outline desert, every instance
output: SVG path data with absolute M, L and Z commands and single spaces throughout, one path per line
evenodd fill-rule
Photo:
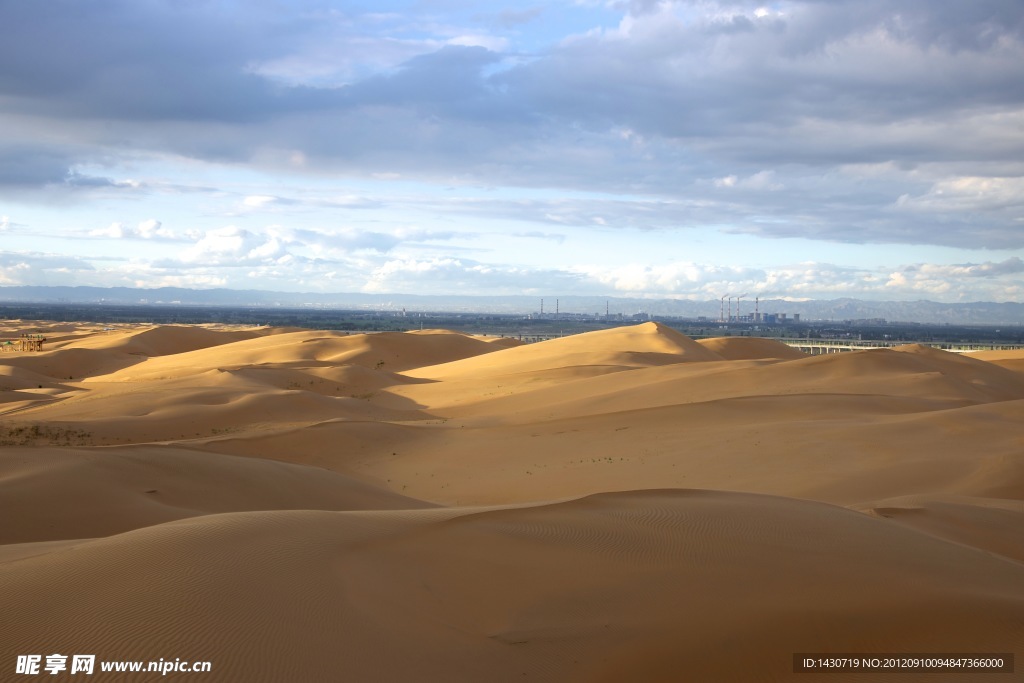
M 71 324 L 10 320 L 0 323 L 0 340 L 33 333 L 47 338 L 42 351 L 0 353 L 0 645 L 6 681 L 19 655 L 89 653 L 104 661 L 180 659 L 212 662 L 210 672 L 173 674 L 180 681 L 835 681 L 835 672 L 793 673 L 794 653 L 1016 653 L 1024 646 L 1024 356 L 1014 350 L 958 354 L 919 345 L 809 356 L 777 341 L 742 336 L 694 340 L 656 321 L 534 343 L 436 330 L 366 334 L 270 327 Z M 963 681 L 979 674 L 883 672 L 841 673 L 849 681 Z M 149 680 L 160 674 L 97 673 L 96 680 Z M 1011 680 L 1018 674 L 986 674 L 982 680 Z

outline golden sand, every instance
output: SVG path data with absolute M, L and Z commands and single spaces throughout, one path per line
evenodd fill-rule
M 771 340 L 727 338 L 697 342 L 655 322 L 531 344 L 438 331 L 360 335 L 292 329 L 6 323 L 0 337 L 39 331 L 47 337 L 46 351 L 0 354 L 0 680 L 13 680 L 17 654 L 94 653 L 107 660 L 175 658 L 211 661 L 211 674 L 174 674 L 185 681 L 755 681 L 916 681 L 912 674 L 792 674 L 793 652 L 1024 652 L 1024 359 L 1007 351 L 960 355 L 914 346 L 811 357 Z M 929 681 L 973 680 L 961 673 L 926 675 Z

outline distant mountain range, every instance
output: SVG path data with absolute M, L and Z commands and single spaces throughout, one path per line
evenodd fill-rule
M 253 290 L 165 288 L 152 289 L 51 286 L 0 286 L 0 302 L 39 303 L 74 303 L 130 305 L 319 308 L 330 309 L 434 311 L 478 313 L 532 314 L 541 312 L 541 296 L 464 296 L 346 293 L 296 293 Z M 1024 304 L 1016 302 L 945 303 L 929 301 L 872 301 L 843 298 L 831 300 L 790 301 L 779 299 L 760 300 L 757 305 L 760 313 L 785 313 L 789 318 L 798 313 L 803 321 L 884 319 L 891 322 L 1016 325 L 1024 324 Z M 544 296 L 544 314 L 556 313 L 621 314 L 628 316 L 643 312 L 654 316 L 705 317 L 717 321 L 721 311 L 720 300 L 706 301 L 580 296 Z M 745 316 L 754 313 L 754 299 L 742 299 L 739 313 Z

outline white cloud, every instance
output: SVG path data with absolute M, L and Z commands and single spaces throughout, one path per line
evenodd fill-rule
M 120 239 L 126 236 L 126 232 L 124 224 L 116 222 L 105 228 L 94 229 L 87 234 L 92 237 L 102 237 L 116 239 Z
M 1024 274 L 1024 261 L 1019 257 L 1011 257 L 1001 262 L 988 262 L 977 264 L 972 263 L 947 265 L 923 264 L 909 268 L 909 270 L 937 277 L 949 278 L 976 277 L 990 278 L 1011 275 Z
M 242 203 L 245 207 L 254 208 L 263 208 L 274 203 L 278 202 L 278 198 L 273 196 L 259 195 L 251 195 L 246 197 L 245 197 Z
M 952 211 L 996 211 L 1011 209 L 1019 212 L 1024 210 L 1024 177 L 987 177 L 965 176 L 956 178 L 944 179 L 936 182 L 922 195 L 914 196 L 907 194 L 900 195 L 896 204 L 899 209 L 930 213 Z
M 170 275 L 147 272 L 142 276 L 130 282 L 132 286 L 140 288 L 148 288 L 171 287 L 200 289 L 209 288 L 218 288 L 227 286 L 229 282 L 228 278 L 221 276 L 217 276 L 198 273 L 188 273 L 177 275 Z
M 436 257 L 427 259 L 392 259 L 373 269 L 361 290 L 368 292 L 423 292 L 455 294 L 468 294 L 486 292 L 494 294 L 517 294 L 542 292 L 554 289 L 568 292 L 580 290 L 581 277 L 577 273 L 481 263 L 472 260 L 443 257 Z
M 138 224 L 137 229 L 137 234 L 145 239 L 163 238 L 170 239 L 176 238 L 173 232 L 163 227 L 161 222 L 155 219 L 149 219 Z
M 892 297 L 922 297 L 945 301 L 966 301 L 971 300 L 1010 301 L 1019 299 L 1024 290 L 1024 260 L 1018 257 L 1011 257 L 999 262 L 948 264 L 920 263 L 900 267 L 889 272 L 884 282 L 884 288 Z
M 0 283 L 7 285 L 67 284 L 69 274 L 73 280 L 83 273 L 90 274 L 96 269 L 84 259 L 52 253 L 0 251 Z M 54 277 L 55 272 L 59 277 Z
M 479 46 L 495 52 L 501 52 L 507 49 L 509 44 L 508 40 L 502 37 L 478 34 L 467 34 L 454 37 L 447 40 L 446 44 L 450 45 L 471 47 L 472 46 Z
M 785 188 L 782 184 L 775 181 L 776 174 L 774 170 L 763 170 L 741 178 L 734 174 L 719 178 L 713 179 L 713 186 L 720 188 L 734 188 L 750 190 L 755 190 L 776 191 Z
M 184 263 L 207 265 L 232 266 L 248 265 L 278 260 L 287 256 L 287 251 L 283 243 L 275 236 L 260 235 L 236 226 L 227 226 L 222 228 L 206 231 L 195 244 L 180 253 L 179 260 Z
M 766 297 L 829 298 L 840 296 L 875 298 L 882 296 L 966 300 L 1003 300 L 1007 293 L 1020 290 L 1024 285 L 1024 261 L 1015 256 L 1002 261 L 977 264 L 918 264 L 891 269 L 854 268 L 825 263 L 810 262 L 759 269 L 731 267 L 689 262 L 677 262 L 653 266 L 634 264 L 609 269 L 581 266 L 573 268 L 593 284 L 596 292 L 610 288 L 616 292 L 640 296 L 662 296 L 712 300 L 727 294 L 746 293 L 749 300 L 756 296 Z
M 676 262 L 657 266 L 632 264 L 610 269 L 595 267 L 581 267 L 577 269 L 593 280 L 618 292 L 678 294 L 692 294 L 711 289 L 716 289 L 738 281 L 752 282 L 763 277 L 764 273 L 756 269 L 734 268 L 687 262 Z
M 172 231 L 163 227 L 161 222 L 155 219 L 149 219 L 139 223 L 135 228 L 116 221 L 105 228 L 94 229 L 88 233 L 89 237 L 116 239 L 172 240 L 178 240 L 177 235 Z

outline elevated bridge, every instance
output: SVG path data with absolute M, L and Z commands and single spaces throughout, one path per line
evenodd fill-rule
M 1024 345 L 1009 344 L 937 342 L 904 340 L 899 341 L 885 340 L 843 340 L 821 339 L 789 339 L 777 338 L 777 340 L 808 354 L 815 355 L 881 348 L 890 348 L 912 344 L 918 344 L 956 353 L 969 353 L 978 351 L 1001 350 L 1017 350 L 1024 349 Z

